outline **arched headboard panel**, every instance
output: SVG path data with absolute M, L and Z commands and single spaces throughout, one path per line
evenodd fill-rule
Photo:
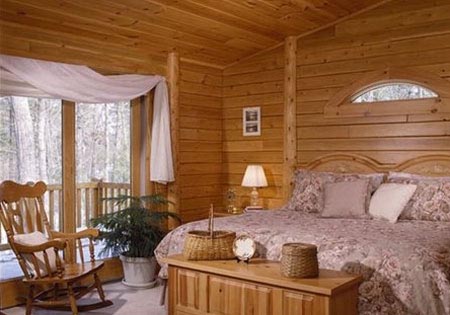
M 308 163 L 299 165 L 299 167 L 311 170 L 344 173 L 357 173 L 390 172 L 388 171 L 404 172 L 428 176 L 450 176 L 450 154 L 434 154 L 426 155 L 408 160 L 398 164 L 383 164 L 367 156 L 355 154 L 337 153 L 324 155 Z
M 382 165 L 375 160 L 368 157 L 362 155 L 350 154 L 328 154 L 320 157 L 314 160 L 307 164 L 299 166 L 310 170 L 321 171 L 344 173 L 366 173 L 381 172 Z
M 450 153 L 447 155 L 427 155 L 417 158 L 406 161 L 398 165 L 395 170 L 397 171 L 418 174 L 430 176 L 450 176 Z

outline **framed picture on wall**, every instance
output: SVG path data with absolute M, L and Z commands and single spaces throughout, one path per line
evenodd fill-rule
M 261 134 L 261 120 L 260 107 L 246 107 L 248 108 L 243 108 L 243 135 L 246 136 L 260 136 Z

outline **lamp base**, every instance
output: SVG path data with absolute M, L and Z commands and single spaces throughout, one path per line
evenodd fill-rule
M 250 195 L 251 199 L 250 202 L 251 206 L 259 206 L 259 194 L 256 187 L 253 187 L 253 189 Z

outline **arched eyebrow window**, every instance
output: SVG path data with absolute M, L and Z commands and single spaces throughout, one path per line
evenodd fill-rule
M 401 68 L 390 67 L 385 69 L 368 72 L 364 74 L 357 80 L 344 86 L 333 95 L 330 98 L 324 107 L 324 117 L 333 118 L 364 117 L 375 116 L 417 115 L 426 114 L 445 114 L 450 113 L 450 81 L 432 73 L 427 72 Z
M 390 82 L 388 83 L 378 84 L 362 91 L 352 97 L 351 100 L 352 103 L 365 103 L 389 101 L 408 100 L 432 98 L 438 97 L 438 94 L 427 88 L 420 85 L 406 82 Z

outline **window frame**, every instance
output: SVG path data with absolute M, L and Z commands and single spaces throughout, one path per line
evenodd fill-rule
M 75 111 L 76 103 L 71 101 L 61 99 L 61 152 L 62 174 L 61 178 L 62 192 L 62 205 L 59 231 L 67 233 L 72 233 L 76 232 L 76 217 L 77 213 L 76 200 L 76 145 L 75 141 L 76 129 L 76 113 Z M 149 177 L 149 173 L 142 170 L 147 164 L 141 165 L 141 151 L 145 150 L 146 153 L 149 157 L 150 147 L 147 143 L 151 137 L 151 125 L 147 128 L 146 132 L 142 135 L 141 124 L 142 114 L 146 113 L 147 118 L 151 117 L 153 107 L 152 103 L 154 90 L 146 94 L 131 100 L 130 101 L 130 177 L 131 191 L 132 195 L 139 195 L 141 178 L 142 176 L 146 181 Z M 117 258 L 106 257 L 98 260 L 105 261 L 105 270 L 104 274 L 107 279 L 117 279 L 120 275 L 120 262 Z M 4 244 L 0 246 L 0 251 L 9 250 L 10 244 Z M 12 277 L 2 280 L 4 282 L 11 281 L 15 283 L 17 277 Z M 75 248 L 73 248 L 70 254 L 75 256 Z M 146 193 L 151 193 L 151 186 L 145 192 Z
M 351 102 L 357 104 L 372 103 L 389 102 L 404 101 L 408 100 L 431 99 L 439 98 L 439 95 L 434 91 L 422 85 L 417 83 L 409 82 L 398 80 L 394 80 L 387 82 L 378 82 L 354 94 L 351 98 Z M 367 93 L 371 92 L 375 90 L 390 86 L 400 85 L 401 84 L 415 86 L 435 94 L 435 96 L 427 97 L 408 98 L 398 99 L 385 100 L 363 101 L 357 101 L 357 99 L 361 97 Z
M 450 113 L 450 82 L 438 76 L 428 72 L 419 72 L 415 70 L 395 68 L 386 68 L 388 69 L 374 71 L 364 74 L 362 78 L 343 88 L 332 97 L 325 106 L 323 115 L 327 118 L 352 117 L 385 116 L 419 114 Z M 365 102 L 355 103 L 353 99 L 366 91 L 376 86 L 400 82 L 414 84 L 428 89 L 438 95 L 438 97 L 414 99 Z

